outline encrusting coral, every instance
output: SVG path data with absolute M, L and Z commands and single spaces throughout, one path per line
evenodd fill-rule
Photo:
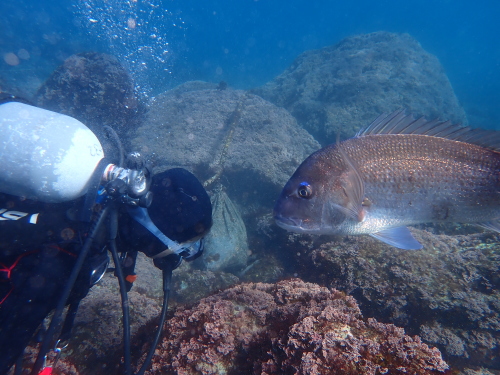
M 339 291 L 296 279 L 291 279 L 274 284 L 254 283 L 242 284 L 201 300 L 190 309 L 178 309 L 173 317 L 167 322 L 165 337 L 156 352 L 150 374 L 368 374 L 432 374 L 445 372 L 448 368 L 439 351 L 422 343 L 418 337 L 410 337 L 404 334 L 404 330 L 393 325 L 380 323 L 373 319 L 364 320 L 354 298 Z

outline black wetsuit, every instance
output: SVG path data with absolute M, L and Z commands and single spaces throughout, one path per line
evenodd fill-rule
M 78 220 L 78 209 L 83 205 L 81 201 L 53 204 L 31 201 L 15 196 L 0 194 L 0 375 L 6 373 L 23 351 L 46 316 L 55 308 L 78 255 L 90 225 Z M 78 302 L 86 295 L 90 287 L 90 272 L 96 261 L 106 256 L 106 233 L 103 227 L 93 244 L 91 251 L 69 298 L 68 303 Z M 134 223 L 128 223 L 127 215 L 122 215 L 121 221 L 125 229 Z M 136 252 L 130 251 L 130 255 L 134 263 Z M 134 264 L 127 269 L 133 274 Z M 125 241 L 121 241 L 121 251 Z
M 24 200 L 19 197 L 0 193 L 0 375 L 6 373 L 20 355 L 47 314 L 56 307 L 91 224 L 79 220 L 83 206 L 84 197 L 74 202 L 51 204 Z M 181 243 L 204 236 L 212 227 L 212 210 L 209 196 L 195 176 L 181 168 L 174 168 L 153 176 L 150 190 L 153 194 L 153 201 L 148 210 L 150 217 L 167 237 Z M 150 257 L 164 252 L 166 245 L 129 215 L 124 204 L 119 208 L 117 245 L 118 251 L 126 254 L 123 264 L 124 276 L 133 275 L 137 250 Z M 104 225 L 95 235 L 93 244 L 67 303 L 75 304 L 86 295 L 92 283 L 90 275 L 93 268 L 107 254 L 108 226 Z M 165 256 L 153 262 L 159 268 L 172 261 L 170 257 Z M 199 256 L 203 250 L 201 245 L 193 256 Z M 98 212 L 99 205 L 94 205 L 93 212 Z M 184 259 L 194 259 L 192 254 Z M 128 289 L 133 284 L 127 281 Z

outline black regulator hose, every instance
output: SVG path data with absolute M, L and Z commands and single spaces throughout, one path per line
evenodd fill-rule
M 122 268 L 116 245 L 116 239 L 118 227 L 118 213 L 115 207 L 110 214 L 110 229 L 109 244 L 115 266 L 115 271 L 119 282 L 121 298 L 122 302 L 124 342 L 124 359 L 125 375 L 132 375 L 131 362 L 131 345 L 129 307 L 128 295 Z M 150 364 L 161 336 L 168 309 L 168 302 L 171 288 L 172 272 L 180 264 L 180 256 L 176 254 L 171 254 L 163 259 L 165 260 L 162 264 L 163 286 L 163 301 L 159 324 L 156 333 L 145 361 L 136 375 L 143 375 L 148 368 Z
M 32 370 L 31 375 L 38 375 L 44 363 L 45 357 L 53 344 L 52 340 L 56 330 L 60 326 L 62 319 L 62 314 L 69 296 L 86 258 L 91 248 L 92 243 L 96 234 L 103 223 L 108 213 L 109 207 L 105 207 L 100 213 L 94 225 L 89 232 L 89 236 L 87 237 L 81 250 L 68 280 L 62 293 L 50 324 L 42 342 L 39 352 Z
M 121 263 L 119 258 L 116 244 L 116 240 L 118 228 L 118 212 L 116 207 L 113 203 L 113 209 L 110 216 L 109 244 L 115 266 L 116 275 L 119 283 L 122 306 L 123 322 L 124 361 L 125 375 L 132 375 L 131 362 L 130 325 L 129 305 L 127 289 Z
M 166 318 L 168 307 L 168 303 L 171 286 L 172 272 L 178 265 L 179 261 L 174 262 L 170 262 L 166 263 L 162 269 L 163 279 L 163 292 L 164 294 L 162 307 L 159 324 L 153 341 L 147 356 L 143 364 L 140 369 L 136 375 L 143 375 L 148 368 L 151 362 L 152 358 L 154 354 L 160 338 Z

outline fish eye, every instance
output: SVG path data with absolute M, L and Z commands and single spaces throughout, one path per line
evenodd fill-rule
M 302 182 L 301 184 L 300 182 L 298 189 L 297 188 L 297 193 L 299 197 L 307 199 L 311 198 L 313 193 L 311 185 L 310 185 L 306 182 Z

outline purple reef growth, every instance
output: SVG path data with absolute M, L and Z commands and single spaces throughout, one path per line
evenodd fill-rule
M 204 299 L 189 309 L 178 309 L 173 317 L 167 323 L 165 337 L 156 352 L 150 374 L 389 374 L 432 374 L 445 372 L 448 368 L 439 351 L 422 343 L 419 338 L 405 335 L 404 330 L 393 325 L 380 323 L 373 319 L 364 319 L 354 298 L 339 291 L 293 279 L 274 284 L 254 283 L 242 284 Z

